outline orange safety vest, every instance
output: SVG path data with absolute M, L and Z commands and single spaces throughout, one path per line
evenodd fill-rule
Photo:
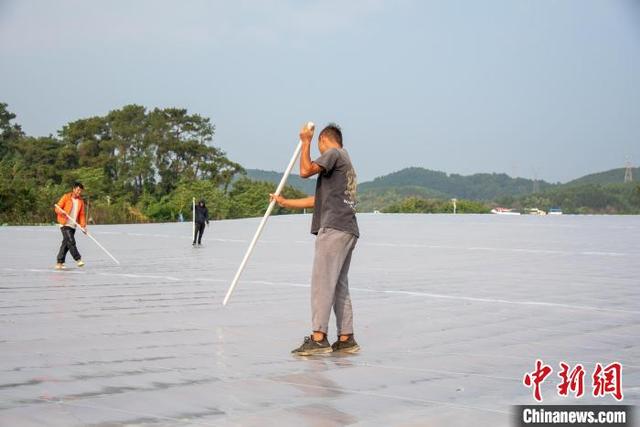
M 68 193 L 63 195 L 57 203 L 69 216 L 73 207 L 72 193 Z M 86 224 L 84 202 L 82 198 L 78 198 L 79 206 L 78 213 L 76 221 L 82 228 L 85 228 Z M 62 213 L 58 213 L 56 209 L 54 209 L 57 215 L 57 220 L 59 224 L 64 225 L 68 222 L 68 217 Z

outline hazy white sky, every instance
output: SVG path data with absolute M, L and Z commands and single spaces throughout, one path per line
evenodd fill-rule
M 341 125 L 361 182 L 412 165 L 454 173 L 497 172 L 561 182 L 587 173 L 621 167 L 628 156 L 636 166 L 640 161 L 640 0 L 481 1 L 365 0 L 217 1 L 68 1 L 0 0 L 0 102 L 7 102 L 28 135 L 54 134 L 68 121 L 108 112 L 131 102 L 151 108 L 177 106 L 211 118 L 217 129 L 214 143 L 244 167 L 283 170 L 297 142 L 298 127 L 309 119 L 321 126 L 332 120 Z

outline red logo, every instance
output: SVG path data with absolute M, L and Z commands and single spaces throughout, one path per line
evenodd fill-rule
M 542 402 L 542 398 L 540 388 L 541 383 L 551 374 L 552 370 L 551 366 L 544 365 L 541 360 L 537 359 L 536 362 L 536 369 L 531 373 L 525 374 L 523 381 L 525 386 L 534 388 L 534 397 L 538 402 Z
M 576 398 L 580 398 L 584 393 L 584 377 L 585 373 L 584 368 L 581 364 L 577 364 L 569 373 L 569 365 L 561 361 L 560 366 L 563 369 L 557 375 L 563 380 L 558 386 L 558 395 L 563 396 L 568 396 L 569 392 L 574 393 Z
M 622 382 L 622 365 L 618 362 L 614 362 L 604 367 L 601 363 L 596 363 L 594 369 L 592 376 L 592 396 L 597 397 L 603 397 L 610 395 L 619 401 L 623 399 Z M 561 380 L 557 387 L 557 394 L 562 397 L 568 397 L 571 393 L 577 398 L 583 397 L 585 390 L 585 367 L 581 364 L 576 364 L 573 368 L 565 362 L 559 362 L 560 370 L 557 375 Z M 536 359 L 535 368 L 533 372 L 528 372 L 524 375 L 523 382 L 525 386 L 533 389 L 533 396 L 536 401 L 541 402 L 543 401 L 541 388 L 542 384 L 553 371 L 552 367 L 544 364 L 542 360 Z
M 622 371 L 622 366 L 619 362 L 614 362 L 603 368 L 601 364 L 597 363 L 592 377 L 593 381 L 593 396 L 598 397 L 610 394 L 618 401 L 622 400 L 623 398 L 621 379 Z

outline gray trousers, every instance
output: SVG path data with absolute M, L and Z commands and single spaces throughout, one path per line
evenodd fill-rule
M 353 317 L 351 300 L 348 285 L 348 274 L 352 253 L 357 241 L 357 237 L 349 233 L 329 228 L 321 228 L 318 233 L 315 244 L 315 252 L 311 282 L 311 302 L 313 331 L 327 333 L 331 310 L 335 312 L 338 335 L 347 335 L 353 333 Z

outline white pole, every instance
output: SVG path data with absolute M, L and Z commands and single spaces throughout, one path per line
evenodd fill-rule
M 259 225 L 240 265 L 227 292 L 223 302 L 223 306 L 227 304 L 240 277 L 252 252 L 275 205 L 275 200 L 272 200 L 269 205 Z M 280 194 L 286 183 L 288 177 L 300 153 L 302 145 L 302 141 L 299 142 L 278 186 L 275 193 L 276 196 Z M 307 126 L 310 130 L 314 127 L 313 123 L 309 122 Z
M 195 243 L 195 232 L 196 228 L 195 219 L 195 210 L 196 206 L 195 197 L 193 197 L 192 204 L 192 237 L 194 240 Z
M 90 234 L 81 226 L 68 214 L 62 209 L 59 205 L 55 204 L 55 207 L 65 214 L 66 217 L 70 220 L 77 226 L 90 238 L 110 257 L 111 257 L 116 264 L 120 265 L 120 262 L 108 251 Z

